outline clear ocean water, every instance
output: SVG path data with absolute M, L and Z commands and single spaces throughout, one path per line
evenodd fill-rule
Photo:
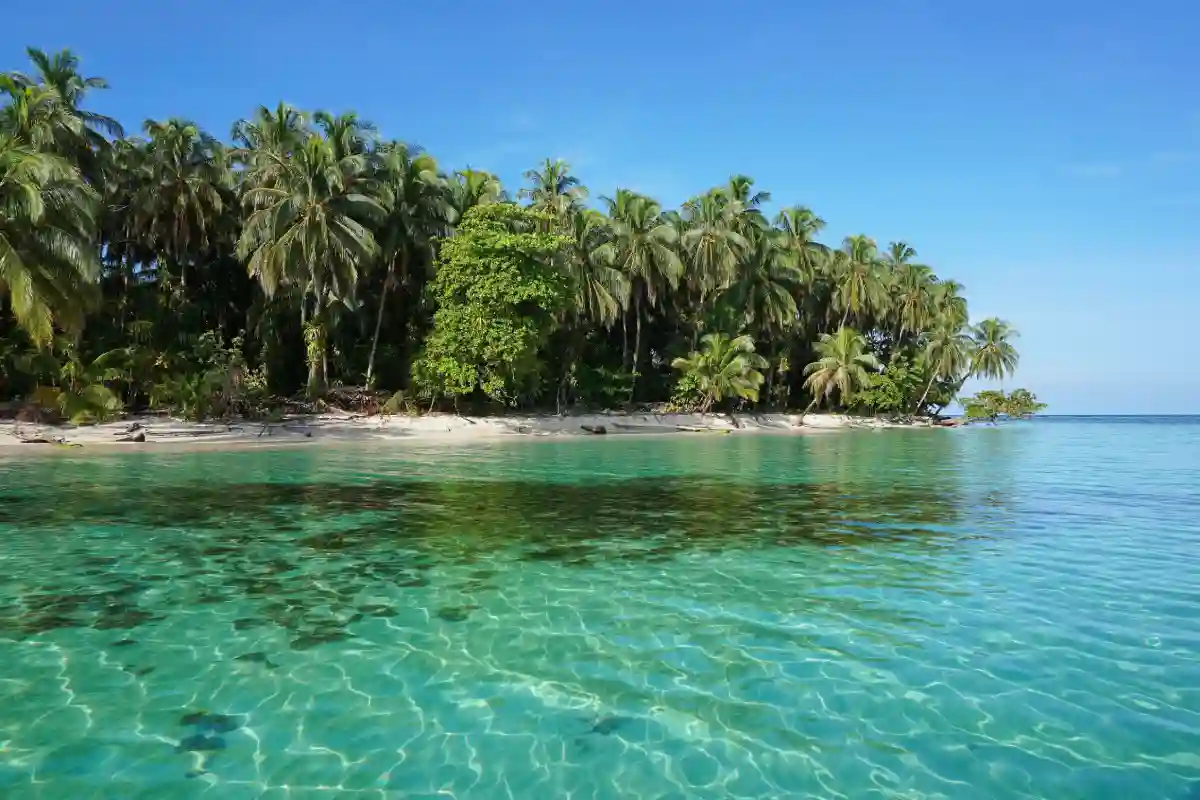
M 525 440 L 478 446 L 313 447 L 259 451 L 88 455 L 0 461 L 0 798 L 27 798 L 1023 798 L 1200 799 L 1200 418 L 1049 418 L 1028 423 L 954 431 L 865 431 L 823 435 Z

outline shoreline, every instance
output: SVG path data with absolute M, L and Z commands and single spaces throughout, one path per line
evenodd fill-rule
M 300 416 L 276 422 L 191 422 L 160 415 L 131 415 L 114 422 L 92 425 L 49 425 L 8 420 L 0 423 L 0 457 L 55 453 L 161 451 L 178 452 L 236 450 L 327 444 L 464 444 L 526 438 L 570 438 L 596 436 L 809 435 L 841 430 L 932 427 L 923 421 L 908 424 L 836 414 L 800 414 L 772 413 L 738 416 L 736 428 L 727 415 L 631 413 L 613 412 L 588 414 L 520 414 L 497 416 L 463 416 L 450 413 L 374 416 L 334 413 Z M 22 438 L 45 439 L 49 442 L 25 443 Z M 120 441 L 141 434 L 145 441 Z

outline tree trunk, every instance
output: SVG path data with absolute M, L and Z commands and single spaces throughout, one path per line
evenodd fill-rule
M 369 357 L 366 373 L 366 383 L 368 388 L 372 387 L 375 360 L 380 336 L 386 301 L 390 287 L 390 280 L 386 280 L 380 298 L 380 302 Z
M 629 397 L 629 404 L 633 405 L 638 374 L 640 355 L 641 334 L 642 326 L 641 303 L 641 296 L 639 292 L 635 297 L 635 338 L 633 355 L 631 387 Z
M 913 413 L 919 415 L 922 408 L 934 382 L 936 381 L 936 374 L 930 380 L 926 387 L 924 392 Z

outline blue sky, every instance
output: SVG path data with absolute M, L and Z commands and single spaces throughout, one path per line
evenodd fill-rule
M 737 172 L 752 176 L 780 202 L 807 204 L 827 220 L 826 242 L 854 233 L 910 241 L 926 264 L 966 285 L 973 316 L 1001 315 L 1020 329 L 1022 361 L 1015 383 L 1032 388 L 1059 413 L 1200 412 L 1200 378 L 1192 333 L 1200 306 L 1200 4 L 1184 0 L 1097 4 L 1070 0 L 993 4 L 929 0 L 826 3 L 588 3 L 555 2 L 319 3 L 310 0 L 194 3 L 140 0 L 105 3 L 60 0 L 48 7 L 23 3 L 6 10 L 0 38 L 0 69 L 25 68 L 24 45 L 75 49 L 89 74 L 104 75 L 114 87 L 92 103 L 134 129 L 147 117 L 188 116 L 224 138 L 234 120 L 281 99 L 304 108 L 355 109 L 389 136 L 423 144 L 447 169 L 469 165 L 498 172 L 510 186 L 545 156 L 566 158 L 597 196 L 628 186 L 673 205 Z

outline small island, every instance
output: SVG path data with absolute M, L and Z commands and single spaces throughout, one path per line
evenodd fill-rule
M 145 121 L 137 134 L 96 110 L 106 82 L 84 74 L 74 53 L 28 50 L 32 69 L 5 73 L 0 86 L 0 243 L 0 398 L 6 415 L 27 423 L 103 424 L 133 413 L 161 413 L 180 420 L 278 423 L 335 410 L 357 417 L 453 412 L 457 418 L 600 412 L 791 414 L 797 425 L 819 410 L 901 422 L 937 418 L 971 378 L 1002 381 L 1017 369 L 1016 329 L 999 318 L 971 321 L 963 286 L 922 261 L 906 241 L 880 246 L 867 235 L 848 235 L 838 246 L 819 241 L 825 222 L 806 206 L 780 203 L 744 174 L 701 192 L 674 209 L 627 187 L 593 198 L 565 161 L 547 159 L 512 190 L 480 168 L 446 168 L 422 148 L 384 137 L 360 115 L 263 105 L 232 125 L 227 141 L 183 118 Z M 1042 408 L 1031 392 L 985 392 L 964 403 L 968 420 L 1026 417 Z M 136 422 L 121 439 L 144 442 Z M 22 441 L 57 440 L 36 432 Z M 601 429 L 598 421 L 570 427 Z

